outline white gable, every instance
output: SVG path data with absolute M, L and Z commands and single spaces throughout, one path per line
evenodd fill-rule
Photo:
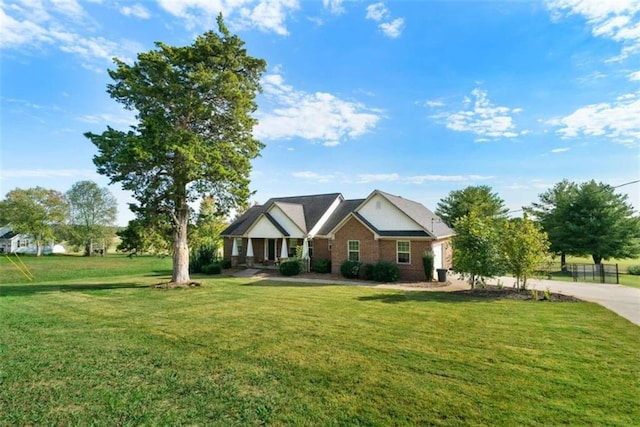
M 265 216 L 261 216 L 253 225 L 248 231 L 247 237 L 258 238 L 279 238 L 283 237 L 282 232 L 276 228 L 272 222 L 267 218 Z
M 422 230 L 424 229 L 386 199 L 377 193 L 356 211 L 361 215 L 376 228 L 381 231 L 397 231 Z
M 297 238 L 305 238 L 304 231 L 299 228 L 275 203 L 272 208 L 269 210 L 269 214 L 290 234 L 290 237 Z

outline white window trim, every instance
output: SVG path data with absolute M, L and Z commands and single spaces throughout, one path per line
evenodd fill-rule
M 357 257 L 358 259 L 353 261 L 360 262 L 360 241 L 358 240 L 348 240 L 347 243 L 347 260 L 351 260 L 350 253 L 354 252 L 357 253 Z M 357 242 L 358 247 L 357 251 L 351 250 L 350 247 L 350 243 L 353 242 Z
M 397 264 L 410 265 L 411 263 L 411 241 L 403 240 L 400 240 L 396 241 L 396 262 Z M 409 256 L 409 261 L 407 262 L 400 262 L 399 257 L 401 253 L 410 255 Z M 400 251 L 399 248 L 399 244 L 402 243 L 408 243 L 409 246 L 408 251 Z

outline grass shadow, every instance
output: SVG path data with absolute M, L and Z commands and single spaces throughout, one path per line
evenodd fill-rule
M 504 297 L 497 295 L 475 295 L 467 293 L 464 291 L 444 292 L 432 291 L 425 291 L 421 292 L 415 291 L 400 291 L 396 293 L 388 293 L 363 296 L 356 298 L 356 300 L 366 302 L 378 301 L 387 304 L 394 304 L 408 302 L 444 302 L 448 303 L 453 302 L 484 302 L 504 299 Z
M 293 287 L 297 288 L 314 287 L 329 287 L 344 286 L 348 286 L 348 285 L 337 283 L 304 282 L 290 281 L 280 281 L 276 279 L 265 279 L 261 280 L 257 280 L 252 282 L 243 283 L 241 286 L 273 287 Z
M 0 285 L 0 297 L 15 296 L 27 296 L 41 293 L 62 292 L 73 292 L 96 291 L 141 288 L 149 288 L 149 285 L 126 283 L 100 283 L 98 284 L 73 284 L 65 285 L 57 284 L 35 285 L 26 284 L 24 285 L 12 285 L 6 286 Z

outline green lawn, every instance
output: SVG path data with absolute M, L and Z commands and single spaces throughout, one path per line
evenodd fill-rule
M 391 291 L 360 287 L 300 285 L 226 278 L 202 278 L 203 288 L 167 290 L 152 289 L 148 285 L 165 280 L 155 259 L 107 259 L 101 268 L 110 263 L 116 270 L 85 278 L 79 263 L 74 279 L 26 284 L 7 284 L 5 266 L 0 269 L 0 363 L 0 425 L 327 425 L 334 426 L 357 425 L 640 425 L 640 343 L 638 327 L 595 304 L 488 300 L 443 293 Z M 115 267 L 126 262 L 146 272 L 129 273 Z M 34 271 L 40 262 L 30 258 Z

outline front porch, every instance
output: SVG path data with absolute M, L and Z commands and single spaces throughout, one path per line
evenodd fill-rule
M 293 238 L 284 236 L 279 238 L 269 237 L 237 237 L 225 238 L 224 247 L 224 255 L 225 259 L 230 259 L 232 267 L 239 267 L 244 266 L 248 268 L 270 268 L 277 269 L 280 263 L 292 258 L 298 257 L 307 260 L 307 271 L 309 264 L 310 252 L 309 239 L 305 238 Z

